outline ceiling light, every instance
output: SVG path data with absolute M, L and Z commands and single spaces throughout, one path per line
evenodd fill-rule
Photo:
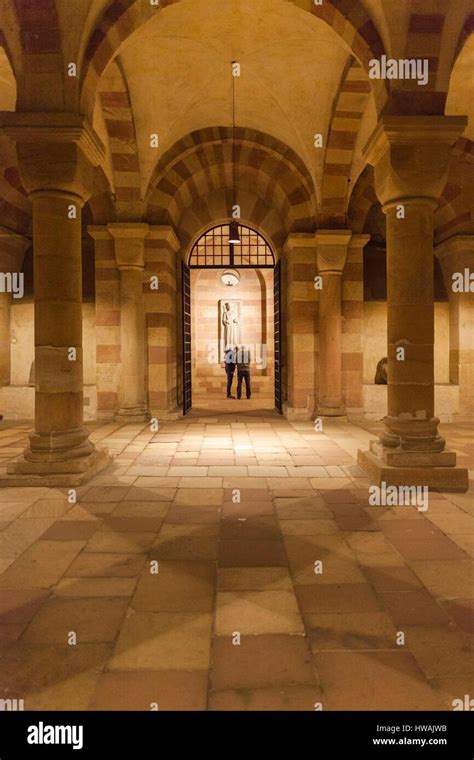
M 239 227 L 238 223 L 234 221 L 235 222 L 230 222 L 229 229 L 229 243 L 236 244 L 241 244 L 240 234 Z
M 240 277 L 239 273 L 235 270 L 225 270 L 221 276 L 221 280 L 223 284 L 230 287 L 238 285 L 240 281 Z

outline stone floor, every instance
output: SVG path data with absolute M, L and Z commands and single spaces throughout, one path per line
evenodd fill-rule
M 452 709 L 452 700 L 474 694 L 473 621 L 474 504 L 471 494 L 431 494 L 427 513 L 408 506 L 391 508 L 368 507 L 368 482 L 355 463 L 357 448 L 366 445 L 378 426 L 364 428 L 345 422 L 326 423 L 323 433 L 314 431 L 311 423 L 290 423 L 271 411 L 258 411 L 245 402 L 215 411 L 195 409 L 185 420 L 164 423 L 156 435 L 147 426 L 107 424 L 93 426 L 93 439 L 116 454 L 114 466 L 77 491 L 77 504 L 66 489 L 26 488 L 0 490 L 0 698 L 25 699 L 25 709 L 148 709 L 157 703 L 162 710 L 316 709 Z M 28 425 L 4 425 L 0 432 L 1 465 L 23 451 Z M 458 452 L 460 464 L 472 466 L 474 444 L 467 427 L 443 426 L 451 446 Z

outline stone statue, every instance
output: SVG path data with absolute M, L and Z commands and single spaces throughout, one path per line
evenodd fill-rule
M 388 358 L 384 357 L 378 362 L 376 370 L 375 381 L 374 379 L 375 384 L 387 384 L 387 374 Z
M 224 343 L 225 349 L 234 348 L 240 341 L 240 325 L 239 316 L 234 305 L 228 302 L 224 302 L 222 313 L 222 322 L 224 330 Z

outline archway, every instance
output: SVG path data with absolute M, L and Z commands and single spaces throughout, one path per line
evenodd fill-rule
M 193 398 L 202 405 L 222 407 L 222 401 L 226 396 L 225 352 L 233 344 L 243 345 L 250 351 L 252 396 L 260 408 L 276 408 L 281 414 L 282 405 L 280 356 L 281 352 L 280 305 L 280 266 L 268 241 L 254 228 L 238 223 L 238 243 L 233 242 L 230 223 L 223 223 L 209 229 L 196 240 L 192 246 L 187 262 L 182 264 L 182 339 L 183 371 L 183 411 L 186 415 L 193 406 Z

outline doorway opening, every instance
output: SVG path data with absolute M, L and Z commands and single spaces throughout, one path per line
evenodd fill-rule
M 268 241 L 257 231 L 244 225 L 238 224 L 238 242 L 232 242 L 236 234 L 229 224 L 222 224 L 212 228 L 202 235 L 193 246 L 187 263 L 182 265 L 183 414 L 187 414 L 193 405 L 213 409 L 245 412 L 248 408 L 275 409 L 282 414 L 281 361 L 281 289 L 280 266 Z M 251 405 L 245 400 L 227 403 L 225 360 L 226 349 L 241 345 L 250 351 L 252 396 Z M 236 396 L 237 376 L 236 371 L 231 394 Z

